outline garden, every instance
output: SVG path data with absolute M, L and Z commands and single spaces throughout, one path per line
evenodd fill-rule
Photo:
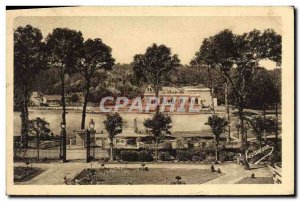
M 14 167 L 14 182 L 25 182 L 30 180 L 36 176 L 40 174 L 45 171 L 43 169 L 35 167 L 24 167 L 18 166 L 20 167 Z
M 191 169 L 188 171 L 184 169 L 149 168 L 145 164 L 141 164 L 141 168 L 108 168 L 104 167 L 95 169 L 85 169 L 75 177 L 72 181 L 66 184 L 75 185 L 122 185 L 161 184 L 201 184 L 218 177 L 224 175 L 220 169 L 216 170 L 212 167 L 207 169 Z

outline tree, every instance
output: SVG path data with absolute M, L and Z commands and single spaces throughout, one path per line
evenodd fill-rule
M 154 43 L 153 45 L 147 48 L 145 54 L 138 54 L 134 56 L 133 69 L 137 77 L 143 80 L 148 82 L 153 88 L 156 97 L 158 102 L 159 92 L 160 88 L 164 78 L 169 76 L 170 72 L 180 66 L 180 61 L 175 53 L 173 56 L 171 53 L 171 49 L 163 45 L 158 45 Z M 160 112 L 159 111 L 159 104 L 156 108 L 156 113 Z
M 219 157 L 218 151 L 219 153 L 219 144 L 220 136 L 223 132 L 224 133 L 226 127 L 228 123 L 226 119 L 218 116 L 217 115 L 213 115 L 208 118 L 208 122 L 206 124 L 210 126 L 213 134 L 215 138 L 216 144 L 216 152 L 215 157 L 217 161 Z
M 103 43 L 101 39 L 97 38 L 93 40 L 89 39 L 84 42 L 82 50 L 77 67 L 78 70 L 83 77 L 85 81 L 84 87 L 85 93 L 83 106 L 81 126 L 81 130 L 85 128 L 86 109 L 89 100 L 90 90 L 92 78 L 94 77 L 96 71 L 100 70 L 101 69 L 110 70 L 114 64 L 115 59 L 113 58 L 111 53 L 112 49 L 110 47 Z
M 29 121 L 29 133 L 37 138 L 36 139 L 37 145 L 36 143 L 37 149 L 37 160 L 39 160 L 40 141 L 40 139 L 48 139 L 50 136 L 52 132 L 51 131 L 48 127 L 49 125 L 49 123 L 43 119 L 39 117 L 38 117 L 34 119 Z
M 66 126 L 66 111 L 65 88 L 65 79 L 71 74 L 75 72 L 75 67 L 79 59 L 83 44 L 83 40 L 82 33 L 79 31 L 72 30 L 67 28 L 55 28 L 53 32 L 48 35 L 46 39 L 46 47 L 47 53 L 48 65 L 56 69 L 59 75 L 61 84 L 61 101 L 63 109 L 62 116 L 62 123 Z
M 207 63 L 218 69 L 224 81 L 229 83 L 234 97 L 234 102 L 238 109 L 238 115 L 241 127 L 241 131 L 242 141 L 244 142 L 245 135 L 244 122 L 244 109 L 246 105 L 250 87 L 252 83 L 254 75 L 259 67 L 259 61 L 267 59 L 276 62 L 279 66 L 281 63 L 281 36 L 272 30 L 266 30 L 262 32 L 257 30 L 253 30 L 247 33 L 239 35 L 234 34 L 229 30 L 224 30 L 207 39 L 206 42 L 207 49 L 206 62 Z
M 272 107 L 277 103 L 279 98 L 278 95 L 279 94 L 276 85 L 275 81 L 264 67 L 260 69 L 257 69 L 257 73 L 253 76 L 253 80 L 249 90 L 249 94 L 247 100 L 247 107 L 252 108 L 264 109 L 263 110 L 263 115 L 265 118 L 265 111 L 268 107 Z
M 250 123 L 252 127 L 252 129 L 256 137 L 259 142 L 260 148 L 262 148 L 262 141 L 264 133 L 265 133 L 265 144 L 267 144 L 267 134 L 277 133 L 276 132 L 278 128 L 277 127 L 276 120 L 273 119 L 269 117 L 259 116 L 253 116 L 255 117 L 251 118 Z
M 44 49 L 45 45 L 42 41 L 43 37 L 41 32 L 39 29 L 35 28 L 30 25 L 26 25 L 25 27 L 18 27 L 14 32 L 14 101 L 14 105 L 18 105 L 21 112 L 21 129 L 22 143 L 25 148 L 28 144 L 28 123 L 29 119 L 28 108 L 30 97 L 32 90 L 32 83 L 38 73 L 45 67 L 44 63 L 45 63 Z
M 124 122 L 122 117 L 117 113 L 113 113 L 115 114 L 107 114 L 106 119 L 103 123 L 104 123 L 106 129 L 109 135 L 110 143 L 111 155 L 110 153 L 111 161 L 113 161 L 113 140 L 116 135 L 123 132 L 122 131 L 122 130 Z
M 164 132 L 169 132 L 170 126 L 170 125 L 172 122 L 172 121 L 171 117 L 163 114 L 159 112 L 160 113 L 155 113 L 151 120 L 150 118 L 149 118 L 144 121 L 144 126 L 149 129 L 151 130 L 149 131 L 153 134 L 155 142 L 155 154 L 156 162 L 158 159 L 158 144 L 164 137 L 163 131 Z
M 259 142 L 260 150 L 262 147 L 262 142 L 263 134 L 266 128 L 265 118 L 260 116 L 254 116 L 250 121 L 250 123 L 252 127 L 253 133 L 255 134 L 256 138 Z

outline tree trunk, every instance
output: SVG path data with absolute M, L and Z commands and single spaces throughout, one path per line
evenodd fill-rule
M 86 92 L 85 94 L 83 107 L 82 114 L 81 129 L 84 130 L 85 128 L 86 111 L 87 105 L 89 98 L 89 94 L 90 90 L 89 92 L 90 86 L 90 79 L 87 79 L 86 81 L 87 83 L 86 88 Z
M 37 160 L 39 160 L 39 156 L 40 148 L 39 143 L 40 145 L 40 138 L 38 133 L 37 136 Z
M 64 76 L 66 75 L 62 74 L 64 75 L 61 75 L 61 102 L 63 111 L 62 114 L 62 122 L 65 126 L 66 124 L 66 110 L 65 95 L 65 89 Z
M 21 116 L 20 114 L 21 120 L 21 136 L 22 146 L 26 148 L 27 146 L 28 148 L 28 123 L 29 119 L 28 106 L 28 102 L 29 92 L 28 92 L 26 84 L 24 84 L 23 93 L 23 99 L 21 105 L 22 103 Z
M 230 137 L 231 132 L 230 121 L 230 113 L 228 100 L 229 86 L 227 80 L 225 83 L 225 100 L 226 114 L 226 118 L 228 123 L 227 138 L 227 142 L 230 142 L 231 138 Z
M 279 131 L 278 124 L 279 126 L 278 121 L 278 105 L 276 102 L 275 107 L 275 111 L 276 119 L 276 123 L 275 138 L 275 152 L 279 151 L 278 150 L 278 133 Z
M 217 162 L 219 158 L 219 153 L 218 155 L 219 149 L 218 151 L 219 144 L 219 140 L 216 140 L 216 146 L 215 157 Z
M 262 141 L 261 136 L 259 140 L 260 148 L 262 151 Z
M 111 143 L 110 146 L 111 144 L 110 149 L 110 160 L 113 161 L 113 139 L 111 139 Z
M 155 144 L 155 160 L 157 163 L 158 159 L 158 141 L 156 141 Z
M 213 96 L 214 95 L 213 92 L 213 88 L 214 84 L 213 83 L 212 74 L 210 68 L 211 67 L 208 67 L 208 71 L 210 86 L 210 92 L 212 105 L 211 103 L 211 109 L 213 113 L 214 116 L 215 114 L 215 108 Z
M 159 104 L 160 106 L 159 101 L 160 101 L 159 98 L 159 86 L 155 86 L 155 97 L 156 97 L 158 102 L 157 103 L 156 110 L 155 111 L 157 115 L 159 112 Z

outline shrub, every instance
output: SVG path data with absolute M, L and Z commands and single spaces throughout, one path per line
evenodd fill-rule
M 197 162 L 201 161 L 201 160 L 200 156 L 193 156 L 192 159 L 193 162 Z
M 160 152 L 159 155 L 159 159 L 163 161 L 170 161 L 171 159 L 171 155 L 167 152 Z
M 138 161 L 143 162 L 149 162 L 153 161 L 153 157 L 151 152 L 149 151 L 144 150 L 139 152 L 138 153 Z
M 191 160 L 191 156 L 189 151 L 187 150 L 188 151 L 178 150 L 176 155 L 176 159 L 180 161 L 186 161 Z
M 123 161 L 138 161 L 138 152 L 136 151 L 131 151 L 123 150 L 120 152 L 121 158 Z
M 168 141 L 164 141 L 166 142 L 163 142 L 162 148 L 165 150 L 171 150 L 172 148 L 172 143 Z
M 234 161 L 234 157 L 236 156 L 236 153 L 227 151 L 220 151 L 219 153 L 219 157 L 220 161 Z
M 251 175 L 251 178 L 255 178 L 255 174 L 253 172 Z
M 221 174 L 222 173 L 220 168 L 218 168 L 217 171 L 217 173 Z
M 215 172 L 215 169 L 213 165 L 211 165 L 211 172 Z

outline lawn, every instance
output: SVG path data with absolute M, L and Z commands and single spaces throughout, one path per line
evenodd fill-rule
M 14 167 L 14 182 L 23 182 L 31 180 L 34 177 L 38 175 L 44 171 L 44 170 L 39 168 L 33 167 L 24 167 L 18 166 L 20 167 Z
M 218 177 L 224 175 L 223 173 L 211 172 L 211 169 L 177 169 L 155 168 L 151 168 L 147 171 L 143 171 L 139 169 L 127 168 L 102 168 L 98 169 L 85 169 L 75 177 L 72 184 L 76 183 L 81 185 L 98 184 L 108 185 L 125 184 L 171 184 L 176 181 L 175 177 L 180 175 L 181 181 L 187 184 L 201 184 Z
M 238 184 L 273 184 L 274 182 L 273 183 L 273 178 L 271 177 L 257 177 L 255 178 L 247 177 L 235 183 Z

